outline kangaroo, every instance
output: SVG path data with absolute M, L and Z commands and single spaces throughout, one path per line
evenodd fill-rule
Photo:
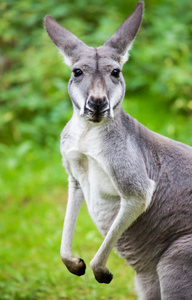
M 128 60 L 129 52 L 142 20 L 144 3 L 140 1 L 131 15 L 102 46 L 95 48 L 89 47 L 70 32 L 62 27 L 50 16 L 45 16 L 45 27 L 49 36 L 63 54 L 66 64 L 71 67 L 71 76 L 68 86 L 69 93 L 73 106 L 73 115 L 61 134 L 61 143 L 62 163 L 69 175 L 69 182 L 68 201 L 61 243 L 61 257 L 68 270 L 79 277 L 85 273 L 86 265 L 82 259 L 73 257 L 72 250 L 72 240 L 77 217 L 84 198 L 85 199 L 90 216 L 104 237 L 103 242 L 90 264 L 96 279 L 99 283 L 110 283 L 113 276 L 105 266 L 111 250 L 115 247 L 118 252 L 135 271 L 136 277 L 136 286 L 140 300 L 192 300 L 192 147 L 162 136 L 149 130 L 122 110 L 121 106 L 125 92 L 125 84 L 122 72 L 123 64 Z

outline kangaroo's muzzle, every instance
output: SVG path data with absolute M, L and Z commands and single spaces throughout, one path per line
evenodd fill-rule
M 85 114 L 89 117 L 90 121 L 96 122 L 100 122 L 101 121 L 103 117 L 105 117 L 109 116 L 110 110 L 109 102 L 105 96 L 101 98 L 97 98 L 92 96 L 90 96 L 87 101 L 85 107 Z

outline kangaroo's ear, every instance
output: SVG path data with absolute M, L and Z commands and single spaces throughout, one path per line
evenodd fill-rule
M 87 48 L 86 44 L 84 43 L 80 40 L 73 34 L 61 26 L 50 16 L 46 16 L 44 20 L 44 22 L 45 28 L 48 34 L 51 39 L 59 49 L 59 50 L 64 57 L 64 61 L 67 65 L 71 66 L 72 64 L 76 54 L 81 51 L 80 48 L 84 48 L 85 47 Z
M 113 35 L 104 45 L 109 47 L 113 49 L 113 51 L 115 51 L 117 55 L 120 55 L 120 60 L 121 64 L 123 64 L 127 61 L 128 57 L 128 52 L 131 48 L 132 44 L 141 24 L 144 8 L 144 3 L 143 1 L 139 1 L 130 17 L 121 25 Z

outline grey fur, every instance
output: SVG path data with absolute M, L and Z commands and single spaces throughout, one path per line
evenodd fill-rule
M 74 113 L 72 118 L 63 130 L 61 137 L 61 150 L 63 157 L 63 164 L 69 174 L 69 199 L 64 227 L 61 250 L 62 260 L 70 271 L 79 276 L 84 274 L 86 267 L 84 261 L 73 257 L 71 248 L 73 233 L 78 212 L 84 196 L 92 218 L 105 238 L 103 243 L 91 263 L 95 278 L 100 282 L 110 283 L 112 275 L 105 266 L 110 251 L 115 246 L 118 252 L 136 272 L 136 284 L 140 300 L 192 300 L 192 147 L 169 139 L 151 131 L 146 128 L 120 108 L 124 97 L 125 85 L 121 70 L 127 54 L 138 30 L 141 22 L 143 11 L 143 2 L 139 2 L 133 13 L 104 45 L 95 49 L 87 46 L 68 31 L 57 24 L 55 20 L 49 16 L 45 18 L 45 27 L 50 37 L 67 59 L 72 69 L 72 74 L 69 84 L 69 92 L 74 108 Z M 113 75 L 113 70 L 120 70 L 119 78 Z M 83 71 L 81 76 L 74 75 L 77 69 Z

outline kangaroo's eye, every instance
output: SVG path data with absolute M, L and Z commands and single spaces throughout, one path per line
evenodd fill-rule
M 81 69 L 74 69 L 73 72 L 75 77 L 78 77 L 82 75 L 83 73 Z
M 112 76 L 118 78 L 119 78 L 120 72 L 120 70 L 118 69 L 114 69 L 111 73 Z

